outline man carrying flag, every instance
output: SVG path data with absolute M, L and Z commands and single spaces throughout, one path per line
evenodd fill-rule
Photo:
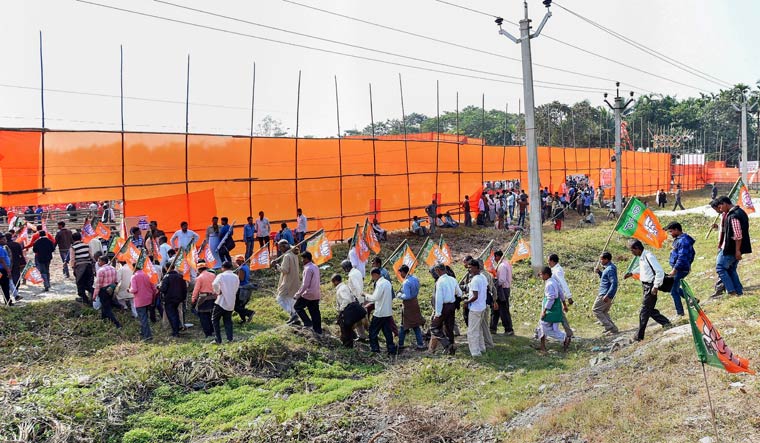
M 359 225 L 357 223 L 349 245 L 348 258 L 354 268 L 358 269 L 362 273 L 362 277 L 364 277 L 366 270 L 366 266 L 369 256 L 369 250 L 361 237 Z M 362 244 L 364 244 L 364 248 L 362 248 Z
M 737 272 L 737 266 L 743 254 L 748 254 L 752 252 L 749 233 L 749 225 L 747 213 L 738 205 L 734 205 L 729 197 L 723 196 L 718 199 L 716 208 L 719 213 L 725 214 L 721 229 L 719 244 L 719 250 L 716 261 L 716 270 L 729 295 L 742 296 L 743 288 Z
M 664 271 L 653 254 L 649 251 L 645 250 L 643 244 L 638 240 L 633 239 L 629 243 L 629 250 L 634 256 L 639 257 L 639 269 L 640 279 L 643 289 L 643 300 L 640 312 L 640 317 L 639 328 L 637 334 L 636 341 L 643 340 L 646 328 L 650 318 L 654 319 L 658 323 L 668 330 L 672 325 L 669 320 L 656 309 L 658 288 L 662 285 L 664 277 Z M 632 276 L 629 272 L 623 277 L 627 279 Z
M 744 183 L 740 177 L 737 181 L 728 197 L 747 213 L 754 213 L 755 211 L 754 205 L 749 191 Z

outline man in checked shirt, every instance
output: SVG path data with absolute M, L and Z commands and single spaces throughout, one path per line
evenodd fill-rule
M 117 329 L 121 329 L 121 325 L 111 309 L 114 302 L 114 294 L 117 278 L 116 270 L 109 263 L 107 256 L 100 256 L 98 260 L 99 266 L 96 276 L 94 288 L 94 293 L 101 303 L 101 318 L 110 320 L 116 325 Z
M 723 215 L 723 219 L 719 241 L 719 250 L 716 261 L 716 270 L 728 294 L 739 296 L 743 295 L 743 288 L 737 272 L 737 266 L 743 254 L 748 254 L 752 252 L 749 231 L 748 216 L 742 208 L 735 204 L 726 195 L 717 199 L 716 210 Z

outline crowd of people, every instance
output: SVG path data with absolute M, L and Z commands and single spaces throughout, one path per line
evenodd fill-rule
M 123 309 L 139 320 L 142 339 L 152 340 L 151 324 L 165 317 L 175 338 L 185 329 L 187 308 L 198 317 L 204 335 L 221 344 L 223 322 L 225 339 L 233 341 L 233 313 L 237 314 L 241 323 L 252 321 L 255 312 L 247 307 L 256 285 L 248 262 L 257 246 L 264 249 L 275 243 L 277 256 L 271 267 L 280 275 L 275 298 L 288 318 L 287 324 L 311 329 L 317 337 L 323 334 L 320 301 L 322 297 L 320 268 L 313 263 L 311 253 L 302 249 L 308 222 L 300 208 L 296 215 L 296 230 L 293 236 L 285 222 L 274 236 L 269 221 L 261 211 L 256 219 L 249 217 L 243 228 L 244 254 L 232 256 L 231 251 L 237 247 L 227 217 L 213 217 L 205 235 L 214 259 L 211 266 L 201 256 L 189 279 L 178 272 L 173 257 L 200 240 L 185 221 L 169 238 L 152 220 L 146 233 L 134 226 L 128 234 L 132 243 L 148 252 L 147 264 L 140 268 L 112 254 L 104 240 L 95 238 L 84 244 L 82 232 L 70 230 L 62 220 L 54 237 L 40 225 L 25 245 L 16 241 L 19 233 L 12 230 L 0 237 L 0 283 L 7 305 L 19 299 L 17 288 L 30 249 L 34 254 L 34 264 L 42 277 L 43 292 L 50 289 L 50 264 L 57 249 L 61 259 L 63 277 L 75 279 L 79 302 L 100 308 L 102 318 L 122 328 L 113 309 Z M 512 265 L 500 250 L 494 253 L 497 265 L 493 274 L 485 269 L 483 262 L 468 255 L 463 261 L 467 273 L 459 279 L 449 265 L 437 264 L 429 270 L 436 283 L 429 297 L 431 316 L 427 319 L 422 316 L 420 282 L 405 264 L 399 268 L 400 286 L 396 289 L 380 256 L 373 257 L 367 278 L 367 265 L 352 246 L 346 259 L 340 265 L 343 272 L 332 275 L 341 341 L 348 348 L 358 341 L 367 341 L 372 352 L 381 352 L 379 338 L 382 332 L 387 353 L 394 355 L 406 348 L 406 335 L 413 332 L 415 349 L 454 354 L 459 331 L 455 321 L 459 310 L 467 330 L 467 348 L 474 358 L 491 348 L 500 323 L 506 336 L 515 335 L 511 314 Z M 685 316 L 680 282 L 689 275 L 694 257 L 694 239 L 683 231 L 681 223 L 673 222 L 665 227 L 673 239 L 669 263 L 672 270 L 667 274 L 654 255 L 638 240 L 630 240 L 628 248 L 638 266 L 628 269 L 623 278 L 637 277 L 641 281 L 643 294 L 636 340 L 642 340 L 650 318 L 668 329 L 673 323 L 656 309 L 658 292 L 670 292 L 677 316 Z M 747 214 L 727 197 L 714 198 L 711 205 L 721 216 L 716 269 L 721 283 L 714 294 L 742 295 L 744 291 L 736 269 L 744 254 L 752 253 Z M 539 325 L 535 332 L 541 350 L 546 350 L 546 338 L 558 339 L 566 350 L 574 336 L 566 314 L 574 302 L 558 254 L 550 254 L 540 276 L 544 282 Z M 592 311 L 608 335 L 620 333 L 609 313 L 618 290 L 618 269 L 610 252 L 602 252 L 595 270 L 599 277 L 599 287 Z M 490 210 L 479 211 L 479 218 L 490 221 L 492 204 L 494 223 L 515 215 L 509 203 L 525 199 L 524 195 L 509 191 L 493 196 L 483 195 L 478 204 Z M 545 202 L 564 205 L 584 212 L 586 201 L 557 199 L 546 191 Z M 372 228 L 381 241 L 387 240 L 387 232 L 373 219 Z M 435 202 L 425 209 L 430 219 L 440 219 Z M 466 224 L 471 222 L 468 197 L 463 203 Z M 399 322 L 394 319 L 394 299 L 402 306 Z M 151 281 L 145 266 L 151 266 L 159 281 Z M 581 196 L 593 196 L 593 191 L 586 191 Z

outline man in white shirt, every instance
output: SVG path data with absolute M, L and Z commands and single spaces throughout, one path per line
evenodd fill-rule
M 188 229 L 188 222 L 182 221 L 180 225 L 181 229 L 175 232 L 172 236 L 169 242 L 171 246 L 178 248 L 186 248 L 190 244 L 199 241 L 199 235 L 193 231 Z M 163 257 L 163 250 L 162 255 Z
M 353 331 L 353 324 L 349 323 L 343 313 L 347 306 L 354 302 L 355 300 L 351 290 L 347 284 L 342 281 L 342 277 L 338 274 L 334 274 L 331 278 L 331 282 L 335 288 L 336 292 L 336 309 L 338 313 L 338 324 L 340 328 L 341 336 L 341 341 L 346 348 L 352 348 L 353 346 L 355 335 Z
M 348 258 L 352 267 L 358 270 L 361 274 L 362 280 L 363 280 L 366 271 L 365 269 L 366 263 L 360 259 L 355 247 L 351 241 L 349 247 Z
M 371 272 L 371 277 L 375 284 L 375 288 L 374 292 L 366 297 L 366 301 L 374 304 L 373 317 L 369 327 L 369 340 L 371 351 L 378 354 L 380 351 L 378 338 L 380 330 L 382 330 L 385 338 L 387 351 L 389 355 L 395 355 L 397 351 L 391 327 L 392 311 L 392 300 L 393 296 L 391 282 L 381 276 L 380 269 L 374 268 Z
M 306 216 L 304 216 L 301 208 L 297 208 L 297 216 L 295 234 L 295 240 L 296 244 L 303 242 L 305 238 L 305 234 L 307 231 L 307 220 Z M 306 243 L 302 243 L 300 247 L 302 253 L 306 250 Z
M 511 190 L 507 192 L 507 197 L 506 201 L 508 209 L 509 217 L 509 219 L 510 223 L 513 219 L 514 221 L 515 198 L 515 194 L 513 190 Z
M 363 279 L 363 275 L 357 268 L 353 267 L 349 260 L 344 260 L 341 264 L 342 269 L 347 273 L 348 277 L 347 285 L 351 293 L 362 305 L 365 303 L 365 299 Z M 368 322 L 365 316 L 363 320 L 355 325 L 357 334 L 360 340 L 365 340 L 367 337 L 366 330 L 368 327 Z
M 494 253 L 495 259 L 500 262 L 497 267 L 496 286 L 496 299 L 494 303 L 490 327 L 490 332 L 494 335 L 497 331 L 500 319 L 504 328 L 506 336 L 513 336 L 514 332 L 513 327 L 510 310 L 510 301 L 512 277 L 512 266 L 509 260 L 504 258 L 503 252 L 499 250 Z
M 215 343 L 221 344 L 220 318 L 223 318 L 226 335 L 228 342 L 233 342 L 233 330 L 232 315 L 235 305 L 237 292 L 239 288 L 240 282 L 239 278 L 232 270 L 233 265 L 229 262 L 222 263 L 222 273 L 216 276 L 212 284 L 214 292 L 217 296 L 212 313 L 212 322 L 215 335 Z
M 638 240 L 631 240 L 629 243 L 629 249 L 633 255 L 639 257 L 639 267 L 640 279 L 643 289 L 643 299 L 640 316 L 639 328 L 637 334 L 636 341 L 643 340 L 647 324 L 651 318 L 668 330 L 672 325 L 669 320 L 656 309 L 657 296 L 658 290 L 664 280 L 665 272 L 658 262 L 656 258 L 650 251 L 646 251 L 642 243 Z M 624 279 L 631 277 L 632 273 L 625 273 Z
M 271 228 L 269 220 L 264 216 L 264 212 L 260 210 L 259 214 L 259 218 L 255 221 L 256 229 L 256 233 L 260 248 L 268 244 L 272 245 L 271 244 L 270 239 L 270 232 Z M 271 255 L 271 247 L 269 247 L 269 252 Z
M 481 329 L 481 324 L 486 307 L 486 300 L 488 285 L 486 278 L 481 273 L 481 268 L 479 260 L 472 260 L 469 264 L 469 271 L 472 277 L 469 284 L 469 297 L 465 302 L 469 309 L 469 317 L 467 334 L 468 344 L 470 352 L 473 357 L 479 357 L 486 349 L 485 341 Z
M 429 348 L 430 353 L 434 352 L 439 343 L 443 346 L 446 353 L 452 355 L 455 351 L 454 331 L 456 306 L 455 302 L 457 295 L 461 296 L 462 292 L 455 278 L 449 276 L 446 272 L 446 266 L 439 264 L 432 269 L 438 277 L 435 284 L 435 293 L 433 301 L 434 312 L 431 324 L 431 338 Z
M 557 254 L 550 254 L 547 260 L 552 272 L 552 277 L 558 284 L 560 290 L 568 306 L 574 303 L 572 297 L 572 293 L 566 280 L 564 270 L 559 263 L 559 258 Z M 573 338 L 573 332 L 570 326 L 566 315 L 563 310 L 563 319 L 562 323 L 565 334 L 569 337 Z

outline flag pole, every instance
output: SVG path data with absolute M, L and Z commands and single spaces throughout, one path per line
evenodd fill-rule
M 711 399 L 706 373 L 705 366 L 704 362 L 701 363 L 702 368 L 705 385 L 707 394 L 708 402 L 711 414 L 712 422 L 713 427 L 717 443 L 720 443 L 720 440 L 717 428 L 715 414 Z
M 515 242 L 519 234 L 516 232 L 513 237 L 507 245 L 506 251 L 504 252 L 508 251 Z M 506 256 L 506 254 L 505 254 L 497 261 L 496 265 L 497 267 Z
M 359 224 L 357 222 L 355 225 L 354 233 L 352 234 L 351 241 L 351 247 L 355 247 L 356 246 L 353 242 L 353 240 L 356 236 L 358 242 L 359 231 L 358 233 L 359 228 Z M 346 254 L 350 253 L 350 249 L 349 247 L 349 252 Z
M 321 230 L 317 231 L 302 241 L 294 245 L 291 249 L 293 249 L 298 248 L 298 247 L 312 239 L 318 235 L 324 232 L 324 229 L 319 229 Z M 273 264 L 278 261 L 284 256 L 281 255 L 274 259 L 275 260 L 270 261 L 270 265 Z M 255 255 L 254 253 L 251 257 Z M 250 256 L 249 259 L 250 261 Z
M 494 242 L 494 240 L 491 240 L 483 250 L 478 256 L 477 260 L 480 260 L 480 256 L 489 248 L 491 247 L 491 246 Z M 460 284 L 464 281 L 464 279 L 468 274 L 469 270 L 465 269 L 465 273 L 459 281 L 459 285 Z
M 720 217 L 720 213 L 718 214 L 717 214 L 714 220 L 705 236 L 705 239 L 709 239 L 708 238 L 711 233 L 713 229 L 713 227 L 717 222 Z M 735 183 L 728 194 L 726 195 L 731 196 L 741 180 L 741 178 L 739 178 Z
M 605 243 L 602 249 L 602 254 L 606 250 L 610 242 L 613 235 L 616 231 L 617 226 L 625 213 L 632 200 L 633 199 L 629 199 L 626 205 L 620 213 Z M 601 260 L 598 258 L 594 268 L 595 269 L 600 265 Z
M 399 250 L 402 246 L 408 243 L 408 242 L 405 238 L 394 250 L 382 264 L 382 267 L 385 267 L 391 259 Z
M 419 260 L 419 256 L 427 245 L 428 241 L 431 241 L 429 235 L 423 243 L 420 249 L 416 255 L 414 260 L 411 266 L 410 265 L 410 270 L 414 268 L 418 262 Z

